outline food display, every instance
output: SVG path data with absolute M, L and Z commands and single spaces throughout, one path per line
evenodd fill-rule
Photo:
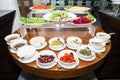
M 46 19 L 35 17 L 26 18 L 24 17 L 20 17 L 20 22 L 23 24 L 33 25 L 36 24 L 44 24 L 48 22 L 45 20 Z
M 9 46 L 14 40 L 19 39 L 20 39 L 20 34 L 10 34 L 6 36 L 5 35 L 5 40 Z
M 75 60 L 72 52 L 70 53 L 65 53 L 62 57 L 61 55 L 60 60 L 64 62 L 69 63 L 75 62 Z
M 38 4 L 40 5 L 36 5 L 30 8 L 31 9 L 39 9 L 37 10 L 46 9 L 55 9 L 55 6 L 53 5 L 44 5 Z
M 86 15 L 88 16 L 81 16 L 74 20 L 73 20 L 72 24 L 77 25 L 88 24 L 86 25 L 94 23 L 96 20 L 97 19 L 93 18 L 95 17 L 90 14 Z
M 69 17 L 67 13 L 62 11 L 61 12 L 59 11 L 55 11 L 55 13 L 54 11 L 50 17 L 51 20 L 54 20 L 65 19 Z
M 78 52 L 81 54 L 86 56 L 90 56 L 91 55 L 91 51 L 87 49 L 82 49 Z
M 75 14 L 71 13 L 69 13 L 65 11 L 55 10 L 57 11 L 50 12 L 52 13 L 47 13 L 44 15 L 43 16 L 44 19 L 50 21 L 55 21 L 59 22 L 61 19 L 61 22 L 74 20 L 77 16 Z
M 55 57 L 53 55 L 49 55 L 45 54 L 46 55 L 40 55 L 38 59 L 39 62 L 44 63 L 48 63 L 54 60 Z
M 79 13 L 83 12 L 84 13 L 88 11 L 89 10 L 91 9 L 88 7 L 78 6 L 74 6 L 68 5 L 66 6 L 65 6 L 64 10 L 65 8 L 65 10 L 70 12 L 73 13 Z
M 70 69 L 74 68 L 78 65 L 79 61 L 79 60 L 75 51 L 71 50 L 63 50 L 59 52 L 58 55 L 58 63 L 64 68 Z

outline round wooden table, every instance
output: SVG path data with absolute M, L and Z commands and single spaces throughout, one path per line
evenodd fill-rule
M 40 68 L 37 66 L 35 61 L 27 64 L 23 63 L 22 64 L 19 60 L 18 62 L 18 58 L 16 54 L 13 54 L 11 51 L 10 53 L 12 56 L 15 62 L 19 67 L 28 72 L 41 77 L 50 78 L 70 78 L 84 75 L 94 70 L 100 66 L 103 62 L 105 58 L 109 52 L 111 47 L 111 42 L 109 43 L 107 43 L 105 47 L 106 48 L 104 52 L 101 54 L 96 54 L 96 59 L 92 61 L 87 62 L 79 59 L 80 60 L 79 64 L 76 68 L 72 69 L 68 69 L 60 68 L 56 65 L 53 67 L 49 69 L 44 69 Z M 76 27 L 74 28 L 35 28 L 29 29 L 28 27 L 27 32 L 27 33 L 25 37 L 24 37 L 27 41 L 28 39 L 28 43 L 29 45 L 29 40 L 33 37 L 38 36 L 38 35 L 43 36 L 45 37 L 47 42 L 48 42 L 49 39 L 53 37 L 61 37 L 65 39 L 65 41 L 67 37 L 72 36 L 77 36 L 81 38 L 82 40 L 82 44 L 88 44 L 89 39 L 93 37 L 89 34 L 89 32 L 87 28 L 80 28 Z M 96 30 L 95 34 L 97 32 L 101 32 L 102 30 L 102 32 L 104 31 L 100 28 L 96 26 L 94 26 Z M 37 51 L 39 52 L 43 50 L 50 50 L 49 46 L 47 45 L 46 47 L 40 50 Z M 54 51 L 56 54 L 57 55 L 59 51 Z M 9 51 L 10 51 L 10 47 L 8 46 Z M 19 33 L 19 29 L 18 31 L 15 32 Z M 65 49 L 70 49 L 66 47 Z

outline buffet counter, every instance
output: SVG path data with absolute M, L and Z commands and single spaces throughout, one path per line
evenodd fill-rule
M 9 45 L 8 48 L 10 52 L 11 55 L 18 66 L 24 70 L 28 72 L 41 77 L 50 78 L 69 78 L 81 76 L 86 74 L 96 69 L 103 63 L 105 58 L 108 54 L 110 50 L 111 46 L 111 42 L 110 42 L 108 43 L 107 43 L 105 47 L 105 51 L 100 54 L 98 53 L 96 53 L 95 58 L 88 60 L 90 59 L 87 59 L 83 60 L 79 59 L 79 62 L 78 62 L 76 67 L 72 68 L 68 67 L 69 66 L 59 67 L 61 66 L 56 64 L 56 65 L 50 68 L 46 69 L 43 67 L 37 65 L 36 62 L 37 61 L 34 61 L 30 63 L 26 63 L 19 61 L 19 58 L 15 53 L 11 52 L 11 49 Z M 40 52 L 44 50 L 50 50 L 54 51 L 57 56 L 58 54 L 61 50 L 72 50 L 76 52 L 76 50 L 72 49 L 70 49 L 70 48 L 66 46 L 65 48 L 60 50 L 52 49 L 50 47 L 48 42 L 51 38 L 56 37 L 61 37 L 65 40 L 68 38 L 66 37 L 75 36 L 76 36 L 82 39 L 82 43 L 83 45 L 87 45 L 89 43 L 89 39 L 93 37 L 89 34 L 89 30 L 88 29 L 84 27 L 85 28 L 79 28 L 75 26 L 73 27 L 75 28 L 49 28 L 51 27 L 47 28 L 42 27 L 40 28 L 26 28 L 26 35 L 24 37 L 28 42 L 29 44 L 29 40 L 34 37 L 37 36 L 44 36 L 46 38 L 47 46 L 42 49 L 39 49 L 36 51 Z M 97 26 L 92 26 L 94 27 L 96 31 L 95 30 L 95 35 L 98 32 L 105 32 Z M 20 30 L 17 30 L 16 33 L 20 33 Z

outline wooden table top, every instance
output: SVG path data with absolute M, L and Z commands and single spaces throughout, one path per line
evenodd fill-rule
M 106 48 L 104 52 L 101 54 L 96 54 L 96 56 L 95 60 L 87 62 L 79 59 L 79 64 L 76 68 L 72 69 L 59 68 L 57 65 L 49 69 L 44 69 L 40 68 L 37 66 L 35 61 L 30 63 L 24 64 L 26 63 L 21 63 L 18 59 L 17 55 L 10 52 L 10 53 L 12 56 L 17 65 L 24 70 L 25 70 L 35 75 L 48 78 L 68 78 L 80 76 L 85 75 L 85 74 L 90 72 L 94 70 L 100 66 L 103 62 L 105 57 L 106 57 L 110 50 L 111 46 L 111 42 L 109 43 L 107 43 L 105 47 Z M 89 39 L 93 37 L 89 34 L 89 33 L 88 29 L 84 28 L 40 28 L 36 29 L 38 28 L 35 28 L 31 29 L 27 29 L 27 35 L 23 38 L 27 39 L 29 44 L 29 41 L 32 37 L 39 36 L 37 35 L 44 36 L 44 38 L 45 36 L 47 43 L 49 39 L 53 37 L 61 37 L 65 39 L 65 41 L 67 37 L 72 36 L 77 36 L 81 38 L 82 40 L 82 44 L 88 44 Z M 96 30 L 95 34 L 97 32 L 102 32 L 104 31 L 100 28 L 96 26 L 94 26 Z M 47 45 L 46 47 L 41 50 L 38 50 L 38 52 L 42 51 L 43 50 L 50 50 L 49 46 Z M 59 51 L 54 51 L 56 54 L 57 55 Z M 10 47 L 8 46 L 9 51 L 10 51 Z M 70 49 L 66 47 L 65 49 Z M 20 30 L 16 31 L 19 32 L 19 31 Z

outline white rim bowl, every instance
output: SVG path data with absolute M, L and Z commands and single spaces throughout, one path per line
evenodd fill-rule
M 110 40 L 111 36 L 108 34 L 104 32 L 98 32 L 97 34 L 96 32 L 96 37 L 104 42 L 108 42 L 106 41 Z
M 39 65 L 43 66 L 47 66 L 53 64 L 55 61 L 56 60 L 56 56 L 55 52 L 54 52 L 50 50 L 44 50 L 40 52 L 39 52 L 37 56 L 36 61 Z M 40 56 L 45 56 L 46 55 L 50 56 L 50 55 L 54 57 L 55 58 L 51 61 L 46 63 L 44 61 L 44 63 L 39 61 L 38 58 L 39 60 Z
M 38 37 L 32 37 L 34 38 L 30 39 L 29 43 L 33 46 L 37 48 L 37 47 L 41 47 L 45 45 L 46 38 L 45 40 L 45 38 L 41 36 L 36 36 Z
M 76 53 L 74 51 L 70 50 L 62 50 L 64 51 L 60 51 L 58 54 L 58 61 L 63 65 L 68 66 L 76 64 L 77 58 L 79 58 L 75 55 Z M 72 53 L 75 61 L 70 63 L 65 62 L 59 59 L 64 56 L 65 53 L 70 54 Z
M 27 40 L 23 39 L 19 39 L 21 40 L 14 40 L 13 43 L 10 44 L 10 47 L 14 50 L 16 50 L 21 47 L 25 45 L 27 45 Z
M 10 34 L 5 37 L 5 41 L 9 44 L 10 44 L 15 40 L 19 38 L 20 38 L 20 34 Z
M 82 41 L 79 37 L 73 36 L 69 37 L 66 39 L 67 44 L 72 47 L 79 47 L 82 43 Z
M 56 49 L 64 47 L 65 43 L 64 39 L 60 37 L 53 37 L 55 38 L 51 38 L 49 41 L 49 45 L 53 48 Z
M 95 54 L 96 53 L 91 51 L 91 55 L 88 56 L 86 55 L 81 54 L 80 51 L 82 49 L 87 49 L 87 46 L 82 46 L 77 49 L 78 56 L 79 56 L 85 59 L 90 59 L 94 57 Z M 88 48 L 88 50 L 89 50 L 89 49 Z
M 89 41 L 89 45 L 94 48 L 94 49 L 99 50 L 105 47 L 106 43 L 102 42 L 99 42 L 99 39 L 93 38 L 92 37 Z
M 17 51 L 17 55 L 20 59 L 24 60 L 28 60 L 34 57 L 36 52 L 36 50 L 33 46 L 27 45 L 20 47 Z

